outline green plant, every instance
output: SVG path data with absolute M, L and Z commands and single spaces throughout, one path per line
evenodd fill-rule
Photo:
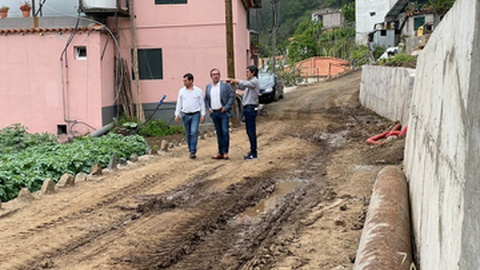
M 169 126 L 165 121 L 161 119 L 157 120 L 151 120 L 145 123 L 140 123 L 133 119 L 129 119 L 125 117 L 121 117 L 118 121 L 113 131 L 116 133 L 127 135 L 133 132 L 139 135 L 147 137 L 158 137 L 176 134 L 184 134 L 183 126 Z
M 416 66 L 417 57 L 415 56 L 408 55 L 404 53 L 400 53 L 390 58 L 380 60 L 379 64 L 382 65 L 389 66 L 402 67 L 415 68 Z
M 157 137 L 170 135 L 177 134 L 182 134 L 184 133 L 183 128 L 182 126 L 168 126 L 168 125 L 165 121 L 160 119 L 155 121 L 150 121 L 141 126 L 138 132 L 139 135 L 150 137 L 148 136 L 157 136 Z
M 114 153 L 117 158 L 129 158 L 131 154 L 141 155 L 146 153 L 148 146 L 144 138 L 138 135 L 130 136 L 124 136 L 112 133 L 96 138 L 88 136 L 78 138 L 69 144 L 61 144 L 56 141 L 54 136 L 50 134 L 28 134 L 25 127 L 17 124 L 0 130 L 0 146 L 2 150 L 0 157 L 0 201 L 6 201 L 15 198 L 21 188 L 28 187 L 32 192 L 40 189 L 43 182 L 46 178 L 51 178 L 56 181 L 65 173 L 76 174 L 80 172 L 89 173 L 91 168 L 94 164 L 99 164 L 104 168 Z
M 25 11 L 30 11 L 32 7 L 31 7 L 30 3 L 29 3 L 26 1 L 20 6 L 20 10 Z
M 369 63 L 370 62 L 369 57 L 369 50 L 367 46 L 363 45 L 355 48 L 351 53 L 349 59 L 348 59 L 351 64 L 352 67 L 358 67 Z
M 344 17 L 347 22 L 354 22 L 355 20 L 355 2 L 351 2 L 346 4 L 342 7 L 341 12 L 342 16 Z
M 283 82 L 285 86 L 290 87 L 288 86 L 293 86 L 298 85 L 296 84 L 302 80 L 302 79 L 298 70 L 294 70 L 286 71 L 280 70 L 276 72 Z
M 0 6 L 0 11 L 8 11 L 10 8 L 7 6 L 2 6 L 1 8 Z

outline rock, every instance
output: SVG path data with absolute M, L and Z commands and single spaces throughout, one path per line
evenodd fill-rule
M 50 178 L 46 179 L 45 179 L 42 186 L 41 191 L 42 194 L 50 194 L 55 193 L 55 185 L 54 181 Z
M 66 173 L 60 179 L 57 184 L 58 187 L 73 187 L 75 184 L 75 179 L 73 175 Z
M 21 189 L 17 197 L 20 201 L 22 201 L 29 202 L 34 200 L 35 199 L 28 188 L 26 187 Z
M 155 145 L 153 148 L 149 148 L 148 153 L 150 155 L 154 155 L 158 154 L 158 150 L 156 149 L 158 149 Z
M 120 157 L 119 161 L 118 159 L 119 165 L 125 166 L 123 165 L 127 165 L 127 160 L 126 159 L 122 157 L 121 159 Z
M 82 172 L 78 173 L 75 177 L 75 182 L 89 181 L 88 180 L 88 175 L 86 173 Z
M 111 158 L 108 164 L 107 168 L 110 170 L 116 170 L 117 168 L 117 163 L 116 154 L 114 153 Z
M 132 162 L 137 162 L 138 160 L 138 155 L 134 153 L 132 155 L 131 153 L 130 160 Z
M 98 164 L 94 164 L 91 169 L 91 174 L 94 175 L 102 175 L 102 169 L 100 165 Z
M 166 140 L 162 140 L 161 143 L 160 150 L 163 151 L 167 152 L 168 150 L 168 143 L 170 143 Z
M 345 221 L 340 219 L 336 219 L 335 221 L 335 225 L 340 226 L 346 226 L 346 225 Z

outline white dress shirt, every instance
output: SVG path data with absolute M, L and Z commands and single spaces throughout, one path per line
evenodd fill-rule
M 194 85 L 193 89 L 189 90 L 185 87 L 181 88 L 178 95 L 175 113 L 175 117 L 182 117 L 181 113 L 189 113 L 200 112 L 202 116 L 205 116 L 205 111 L 204 98 L 203 91 L 198 87 Z
M 222 108 L 220 90 L 220 82 L 215 85 L 212 84 L 211 93 L 210 91 L 211 99 L 211 108 L 214 110 L 218 110 Z

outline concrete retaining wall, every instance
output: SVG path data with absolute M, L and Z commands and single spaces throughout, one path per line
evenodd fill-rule
M 407 68 L 396 68 L 380 66 L 369 66 L 367 65 L 362 67 L 362 75 L 360 87 L 360 101 L 362 105 L 375 111 L 376 113 L 393 121 L 399 121 L 403 126 L 408 123 L 410 101 L 415 79 L 415 70 Z
M 412 98 L 405 153 L 405 171 L 409 182 L 412 211 L 412 221 L 418 258 L 417 265 L 422 269 L 480 269 L 480 256 L 478 255 L 480 234 L 480 76 L 480 2 L 476 0 L 458 0 L 436 29 L 419 58 L 417 65 L 417 73 Z

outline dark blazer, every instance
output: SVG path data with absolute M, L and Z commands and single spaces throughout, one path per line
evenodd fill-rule
M 220 81 L 220 95 L 221 103 L 226 112 L 226 113 L 229 118 L 233 116 L 233 103 L 235 99 L 235 96 L 233 91 L 230 85 L 222 81 Z M 207 110 L 211 110 L 211 91 L 212 85 L 211 83 L 206 86 L 205 103 Z

